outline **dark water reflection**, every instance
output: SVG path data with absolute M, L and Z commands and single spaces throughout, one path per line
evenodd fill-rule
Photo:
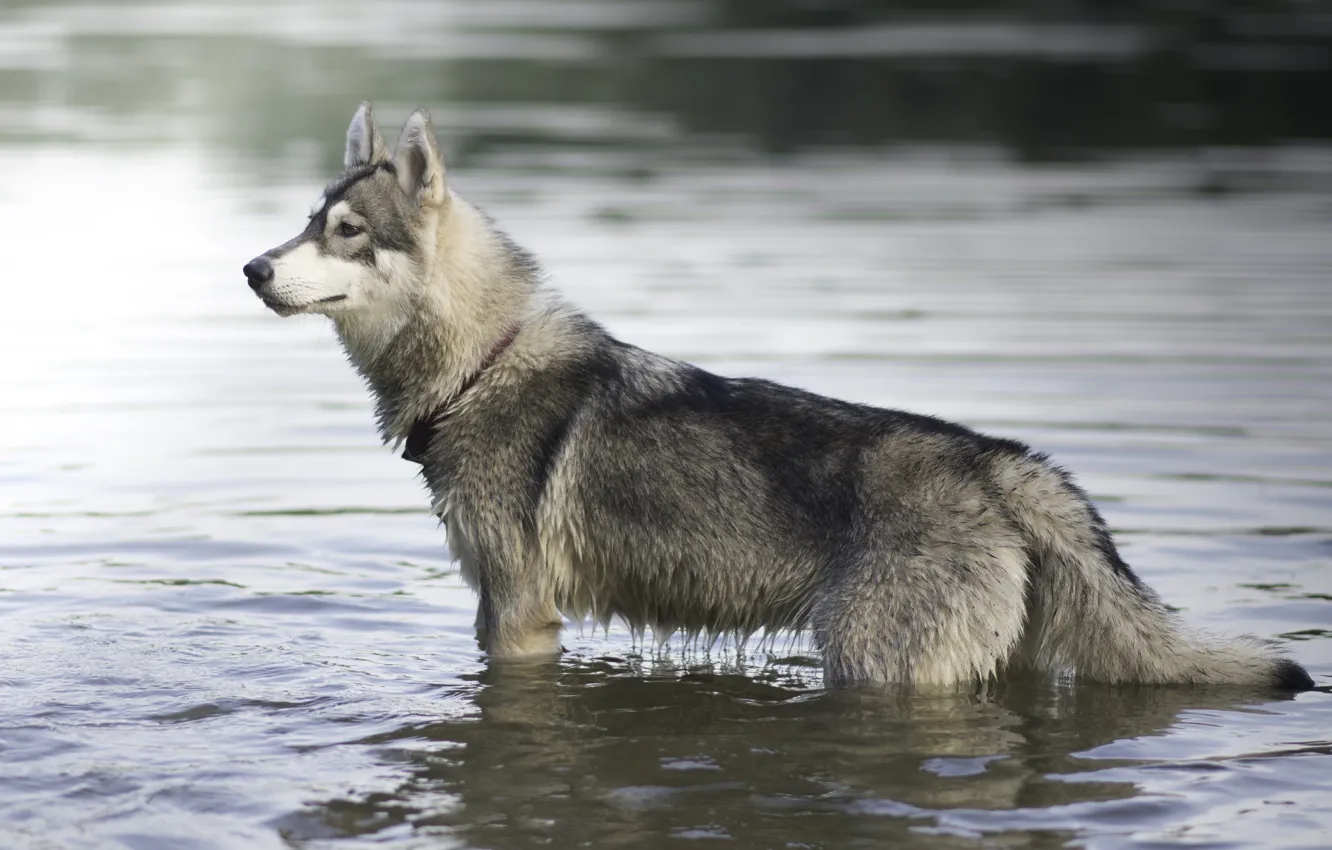
M 1022 826 L 1025 846 L 1059 846 L 1074 836 L 1111 836 L 1150 828 L 1156 803 L 1139 800 L 1131 774 L 1115 778 L 1113 768 L 1144 763 L 1135 754 L 1098 751 L 1105 745 L 1163 735 L 1184 718 L 1222 715 L 1271 696 L 1225 689 L 1070 688 L 1045 681 L 1009 681 L 977 693 L 921 695 L 818 691 L 794 687 L 780 675 L 720 675 L 712 669 L 646 670 L 613 658 L 556 665 L 493 667 L 479 674 L 470 688 L 449 695 L 467 699 L 470 711 L 453 719 L 411 725 L 362 740 L 387 762 L 404 765 L 409 778 L 390 792 L 325 800 L 278 825 L 290 840 L 395 832 L 405 826 L 415 835 L 446 834 L 470 846 L 657 846 L 665 837 L 728 838 L 748 847 L 971 846 L 977 837 Z M 1198 759 L 1177 769 L 1216 778 L 1276 753 Z M 1328 755 L 1332 740 L 1291 747 L 1285 755 Z M 1280 714 L 1280 704 L 1269 703 L 1263 710 Z
M 1014 679 L 968 694 L 825 693 L 803 642 L 707 652 L 570 626 L 560 664 L 487 668 L 473 643 L 473 607 L 410 468 L 377 444 L 367 397 L 322 324 L 269 316 L 243 284 L 240 264 L 290 234 L 340 159 L 347 118 L 364 97 L 391 123 L 419 103 L 432 107 L 455 183 L 542 258 L 556 283 L 624 339 L 730 374 L 752 374 L 851 399 L 933 413 L 1031 443 L 1075 471 L 1102 507 L 1132 564 L 1194 623 L 1284 639 L 1324 686 L 1332 673 L 1332 161 L 1326 4 L 762 2 L 758 0 L 496 0 L 374 3 L 10 2 L 0 7 L 0 229 L 8 246 L 0 324 L 0 848 L 21 850 L 678 846 L 692 839 L 739 847 L 1323 846 L 1332 827 L 1332 697 L 1324 690 L 1289 699 L 1235 689 L 1114 689 Z

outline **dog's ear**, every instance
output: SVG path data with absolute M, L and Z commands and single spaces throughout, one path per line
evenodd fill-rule
M 387 159 L 387 149 L 373 119 L 371 103 L 367 101 L 361 103 L 348 128 L 344 161 L 344 167 L 348 170 L 367 165 L 376 164 Z
M 417 109 L 408 118 L 402 130 L 396 149 L 394 159 L 399 181 L 404 191 L 421 205 L 436 206 L 443 202 L 445 195 L 445 174 L 437 140 L 428 113 L 425 109 Z

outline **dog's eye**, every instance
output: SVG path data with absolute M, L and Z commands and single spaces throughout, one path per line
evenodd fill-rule
M 345 221 L 338 226 L 338 232 L 341 237 L 349 239 L 355 237 L 363 232 L 363 228 Z

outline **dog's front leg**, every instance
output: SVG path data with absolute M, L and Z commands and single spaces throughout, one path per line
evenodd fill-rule
M 488 642 L 487 637 L 488 632 L 486 622 L 484 606 L 478 603 L 477 612 L 474 622 L 474 626 L 476 637 L 478 644 L 483 651 L 487 651 L 487 646 Z
M 544 598 L 517 584 L 505 569 L 491 570 L 483 568 L 479 576 L 478 589 L 480 597 L 476 621 L 478 645 L 489 657 L 500 659 L 517 659 L 556 656 L 560 651 L 559 633 L 562 627 L 562 620 L 552 598 Z

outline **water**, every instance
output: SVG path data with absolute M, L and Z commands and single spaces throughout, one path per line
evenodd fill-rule
M 377 444 L 366 396 L 321 319 L 276 319 L 246 289 L 239 265 L 292 233 L 334 167 L 355 101 L 370 95 L 389 124 L 419 101 L 433 106 L 459 187 L 543 258 L 555 282 L 624 338 L 727 374 L 757 374 L 855 400 L 933 413 L 1030 442 L 1076 472 L 1113 524 L 1128 560 L 1196 624 L 1284 638 L 1325 688 L 1332 674 L 1332 327 L 1332 155 L 1320 143 L 1217 149 L 1118 148 L 1095 157 L 1022 165 L 1033 149 L 1000 133 L 851 145 L 864 128 L 834 121 L 796 132 L 786 110 L 746 116 L 690 109 L 650 71 L 746 45 L 709 4 L 548 4 L 344 5 L 10 5 L 0 12 L 0 229 L 7 243 L 0 353 L 0 848 L 671 847 L 693 838 L 731 847 L 1325 846 L 1332 823 L 1332 699 L 1324 689 L 1292 698 L 1228 688 L 1140 689 L 1015 680 L 956 697 L 825 692 L 805 642 L 756 647 L 637 644 L 623 629 L 568 631 L 564 660 L 532 669 L 487 669 L 472 640 L 473 607 L 411 467 Z M 788 57 L 738 57 L 724 85 L 792 79 Z M 1022 51 L 1011 27 L 999 42 L 945 29 L 931 49 Z M 1121 28 L 1095 61 L 1117 63 L 1145 34 Z M 837 33 L 790 41 L 840 56 Z M 838 59 L 878 74 L 884 57 Z M 680 41 L 692 26 L 714 27 L 712 40 Z

